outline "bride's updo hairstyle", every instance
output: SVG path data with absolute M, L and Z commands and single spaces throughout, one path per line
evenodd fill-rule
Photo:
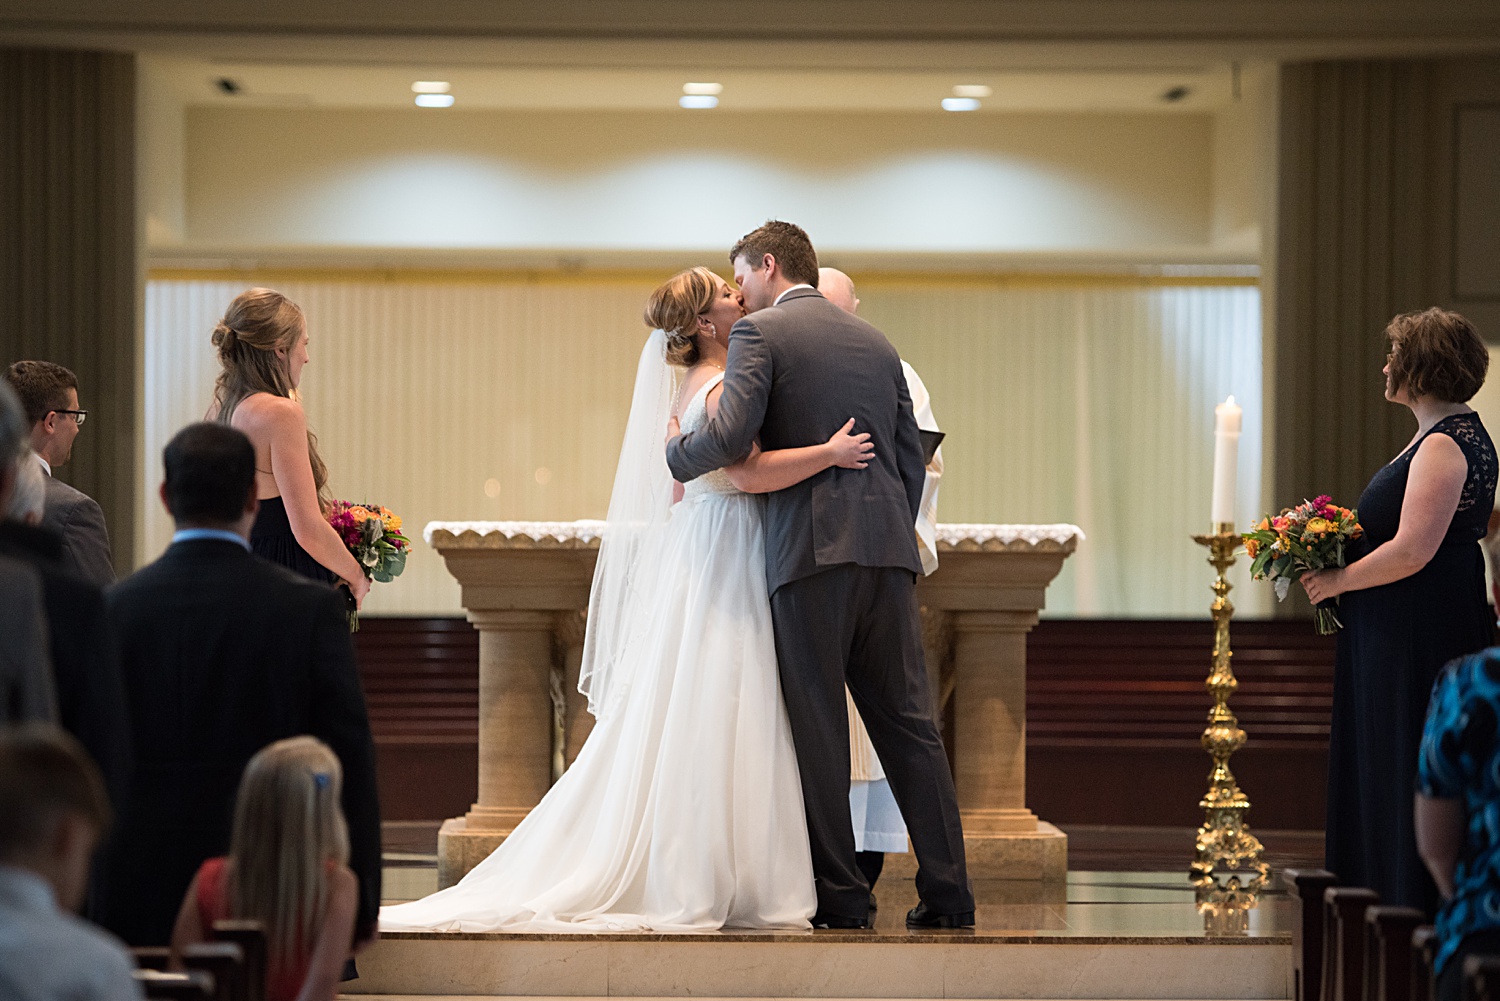
M 666 359 L 670 364 L 686 367 L 695 364 L 699 358 L 697 339 L 696 320 L 712 306 L 718 287 L 719 278 L 707 268 L 700 266 L 679 273 L 657 288 L 649 297 L 644 316 L 646 324 L 666 334 Z
M 247 397 L 257 392 L 290 399 L 297 399 L 286 364 L 276 353 L 279 348 L 291 353 L 305 331 L 305 316 L 301 308 L 284 295 L 268 288 L 256 287 L 244 292 L 234 299 L 213 330 L 212 338 L 222 369 L 216 383 L 211 419 L 229 425 L 239 404 Z M 309 455 L 317 491 L 321 501 L 327 478 L 326 467 L 319 456 L 315 436 L 308 431 Z

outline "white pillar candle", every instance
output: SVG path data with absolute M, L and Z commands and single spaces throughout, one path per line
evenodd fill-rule
M 1224 403 L 1215 406 L 1215 450 L 1214 457 L 1211 520 L 1215 526 L 1235 522 L 1235 502 L 1238 450 L 1242 424 L 1242 410 L 1230 395 Z

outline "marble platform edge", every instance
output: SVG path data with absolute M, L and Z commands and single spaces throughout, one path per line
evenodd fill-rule
M 599 943 L 611 942 L 642 943 L 768 944 L 793 943 L 816 945 L 953 945 L 976 946 L 1039 945 L 1122 946 L 1291 946 L 1291 932 L 1243 936 L 1169 935 L 1080 935 L 1058 932 L 957 931 L 892 933 L 819 930 L 815 931 L 743 931 L 683 933 L 627 932 L 497 932 L 381 931 L 381 941 L 493 941 L 497 943 L 531 944 L 544 942 Z
M 1003 949 L 917 948 L 913 942 L 866 948 L 811 942 L 799 949 L 787 944 L 772 949 L 774 956 L 745 944 L 705 942 L 704 946 L 644 941 L 498 944 L 472 940 L 431 943 L 381 940 L 360 956 L 360 980 L 344 988 L 351 995 L 564 996 L 574 998 L 793 998 L 817 1001 L 852 998 L 925 999 L 1058 999 L 1114 1001 L 1137 999 L 1200 999 L 1284 1001 L 1292 996 L 1292 949 L 1184 948 L 1159 942 L 1137 947 L 1064 942 L 1065 949 L 1020 945 Z

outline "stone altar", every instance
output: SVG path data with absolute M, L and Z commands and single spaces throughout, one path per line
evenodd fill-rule
M 478 793 L 468 814 L 445 822 L 439 835 L 439 886 L 450 886 L 492 851 L 532 808 L 576 755 L 593 722 L 576 688 L 588 597 L 602 521 L 570 522 L 431 522 L 423 533 L 460 584 L 467 616 L 480 632 L 480 677 Z M 1037 622 L 1047 586 L 1084 536 L 1076 526 L 951 524 L 938 527 L 939 569 L 918 583 L 928 670 L 938 717 L 952 717 L 944 735 L 953 765 L 972 878 L 1062 881 L 1067 873 L 1067 837 L 1025 806 L 1025 635 Z M 887 872 L 899 879 L 915 872 L 915 858 L 909 854 L 889 856 Z

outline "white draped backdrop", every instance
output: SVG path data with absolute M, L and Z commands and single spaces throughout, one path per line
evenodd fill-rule
M 886 332 L 929 386 L 937 419 L 948 433 L 939 517 L 954 522 L 1073 522 L 1089 535 L 1048 593 L 1050 615 L 1205 616 L 1210 572 L 1187 535 L 1208 525 L 1213 404 L 1232 392 L 1245 407 L 1238 492 L 1241 521 L 1259 514 L 1262 437 L 1260 290 L 1248 283 L 1037 277 L 990 280 L 881 278 L 861 285 L 861 314 Z M 170 524 L 156 499 L 161 447 L 176 429 L 204 414 L 218 367 L 208 335 L 229 299 L 251 284 L 273 284 L 303 305 L 309 315 L 312 361 L 304 376 L 303 396 L 339 497 L 384 503 L 403 516 L 414 540 L 427 520 L 529 519 L 564 520 L 603 516 L 644 327 L 638 317 L 653 280 L 645 275 L 443 275 L 311 272 L 273 275 L 162 272 L 151 277 L 146 296 L 142 559 L 155 558 L 170 538 Z M 458 614 L 458 589 L 435 554 L 419 543 L 404 577 L 373 590 L 370 614 Z M 1233 598 L 1242 613 L 1263 614 L 1271 607 L 1265 587 L 1248 585 L 1241 560 Z

